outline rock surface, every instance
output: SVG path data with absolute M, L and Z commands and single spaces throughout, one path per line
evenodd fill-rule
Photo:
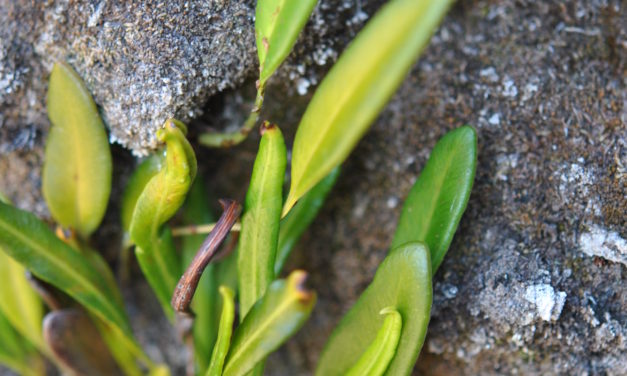
M 458 1 L 411 73 L 366 137 L 347 161 L 339 181 L 321 213 L 298 246 L 288 268 L 308 269 L 320 301 L 304 330 L 268 362 L 268 375 L 309 374 L 329 333 L 367 285 L 387 251 L 403 201 L 439 136 L 464 123 L 475 125 L 479 138 L 479 161 L 473 194 L 454 242 L 434 281 L 434 302 L 429 335 L 416 370 L 423 374 L 443 375 L 506 374 L 595 374 L 621 375 L 627 367 L 627 248 L 626 111 L 627 27 L 624 5 L 619 1 Z M 98 5 L 83 12 L 82 22 L 54 20 L 55 9 L 64 9 L 64 5 L 52 4 L 16 16 L 16 5 L 6 2 L 11 12 L 0 12 L 0 20 L 19 31 L 0 36 L 0 173 L 0 187 L 22 206 L 44 211 L 37 191 L 42 139 L 48 127 L 40 96 L 45 90 L 44 74 L 51 58 L 41 56 L 41 45 L 58 46 L 60 52 L 76 46 L 66 41 L 23 43 L 19 40 L 33 41 L 33 25 L 50 24 L 83 28 Z M 290 140 L 314 86 L 351 37 L 383 1 L 322 1 L 295 53 L 269 87 L 264 116 L 280 124 Z M 209 174 L 214 196 L 243 198 L 257 144 L 254 137 L 239 148 L 216 152 L 201 151 L 199 159 Z M 204 131 L 206 124 L 217 127 L 239 124 L 245 115 L 253 83 L 213 98 L 200 119 L 191 124 L 192 134 Z M 242 38 L 242 64 L 235 69 L 214 67 L 231 72 L 231 87 L 255 70 L 254 49 Z M 172 99 L 197 114 L 208 95 L 223 88 L 216 82 L 203 88 L 200 95 Z M 105 33 L 104 22 L 112 5 L 106 5 L 91 33 Z M 89 65 L 71 53 L 82 75 L 91 72 Z M 139 40 L 160 37 L 129 26 Z M 239 21 L 251 28 L 251 4 Z M 130 81 L 135 73 L 121 70 Z M 157 57 L 156 66 L 166 61 Z

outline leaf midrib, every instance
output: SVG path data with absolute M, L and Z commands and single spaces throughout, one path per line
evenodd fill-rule
M 320 132 L 317 133 L 323 135 L 315 139 L 313 147 L 308 148 L 315 151 L 310 153 L 306 161 L 298 164 L 300 166 L 305 166 L 302 169 L 293 181 L 302 182 L 304 174 L 314 157 L 317 155 L 316 151 L 322 143 L 331 128 L 331 124 L 336 122 L 340 112 L 346 107 L 355 92 L 361 93 L 366 92 L 363 88 L 364 86 L 368 86 L 371 81 L 370 79 L 361 79 L 355 87 L 353 91 L 346 90 L 342 90 L 343 95 L 336 101 L 335 109 L 328 118 L 327 126 Z M 382 60 L 389 61 L 392 59 L 389 52 L 395 50 L 397 45 L 401 45 L 409 38 L 405 36 L 410 34 L 407 30 L 411 30 L 414 25 L 414 22 L 407 22 L 406 28 L 404 28 L 402 33 L 405 37 L 400 38 L 394 43 L 387 44 L 388 48 L 385 49 L 386 52 L 379 56 L 388 56 Z M 364 75 L 371 79 L 371 72 L 379 70 L 379 64 L 374 64 L 366 71 Z M 351 46 L 349 46 L 346 52 L 352 51 Z M 294 169 L 291 170 L 294 174 Z
M 44 249 L 42 253 L 42 247 L 36 242 L 32 241 L 27 237 L 23 236 L 20 232 L 16 230 L 7 222 L 0 217 L 0 224 L 5 230 L 27 246 L 34 250 L 51 264 L 55 265 L 67 275 L 72 277 L 82 286 L 86 287 L 86 290 L 95 296 L 104 295 L 104 292 L 98 290 L 94 284 L 88 279 L 78 273 L 72 273 L 75 271 L 64 263 L 60 262 L 56 259 L 48 256 Z M 107 307 L 108 313 L 115 317 L 119 321 L 117 310 L 108 303 L 108 299 L 105 299 L 97 298 L 103 306 Z M 120 326 L 120 322 L 114 322 L 114 324 Z M 105 315 L 103 315 L 105 319 L 108 319 Z M 104 313 L 100 312 L 98 313 L 102 314 Z

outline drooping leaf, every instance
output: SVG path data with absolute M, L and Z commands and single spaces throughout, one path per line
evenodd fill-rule
M 402 326 L 402 318 L 399 312 L 392 307 L 386 307 L 379 314 L 385 315 L 385 319 L 374 340 L 362 355 L 354 366 L 348 371 L 347 376 L 361 376 L 365 375 L 372 376 L 378 376 L 383 375 L 395 353 L 399 342 Z
M 286 58 L 294 45 L 299 34 L 305 25 L 318 0 L 258 0 L 256 9 L 255 28 L 257 48 L 260 66 L 260 86 L 264 86 L 266 81 Z
M 431 266 L 428 247 L 420 243 L 409 243 L 392 250 L 380 265 L 372 282 L 334 330 L 323 350 L 316 371 L 316 375 L 345 375 L 366 351 L 369 345 L 374 342 L 382 325 L 383 319 L 379 313 L 384 307 L 394 307 L 402 317 L 402 330 L 396 351 L 387 368 L 385 375 L 404 375 L 410 373 L 417 359 L 425 337 L 429 320 L 432 299 Z
M 170 231 L 162 225 L 174 215 L 183 203 L 196 174 L 196 159 L 190 144 L 185 137 L 186 128 L 183 124 L 170 118 L 157 133 L 158 140 L 166 144 L 165 154 L 161 169 L 146 184 L 135 205 L 130 226 L 130 238 L 136 245 L 135 253 L 141 268 L 149 283 L 155 292 L 167 316 L 172 320 L 174 316 L 170 301 L 180 275 L 180 260 L 175 251 Z
M 240 316 L 242 320 L 255 302 L 264 294 L 267 287 L 274 278 L 274 269 L 278 239 L 280 215 L 282 202 L 282 188 L 286 163 L 286 150 L 282 134 L 277 126 L 266 123 L 262 126 L 262 136 L 257 156 L 254 165 L 251 181 L 246 197 L 238 250 L 238 273 L 240 301 Z
M 30 285 L 25 275 L 26 271 L 22 265 L 15 261 L 4 252 L 0 245 L 0 313 L 4 315 L 17 331 L 33 345 L 43 351 L 45 347 L 43 340 L 41 329 L 41 322 L 43 318 L 43 306 L 40 298 Z
M 95 104 L 82 81 L 70 66 L 58 62 L 53 68 L 50 78 L 47 99 L 48 114 L 52 124 L 46 144 L 42 180 L 43 193 L 53 218 L 63 226 L 72 228 L 86 238 L 98 227 L 105 213 L 111 188 L 112 170 L 112 160 L 105 128 Z
M 48 313 L 45 318 L 43 324 L 44 337 L 55 356 L 60 362 L 77 374 L 86 375 L 111 375 L 122 374 L 96 327 L 85 313 L 77 309 L 65 309 Z
M 467 205 L 474 179 L 477 157 L 477 142 L 476 133 L 472 127 L 464 126 L 446 134 L 435 146 L 425 167 L 410 192 L 403 207 L 402 212 L 392 244 L 392 248 L 396 247 L 411 241 L 418 241 L 423 242 L 430 248 L 433 273 L 437 271 L 449 247 L 463 213 Z
M 39 278 L 53 285 L 69 295 L 99 317 L 120 329 L 123 333 L 132 338 L 130 327 L 122 307 L 116 304 L 116 298 L 107 292 L 107 283 L 92 265 L 83 256 L 61 240 L 41 221 L 32 214 L 0 202 L 0 248 L 10 256 L 24 266 Z
M 222 296 L 223 307 L 219 326 L 219 330 L 216 342 L 213 351 L 210 364 L 206 373 L 206 376 L 221 376 L 222 374 L 224 364 L 230 345 L 233 329 L 233 324 L 235 315 L 234 296 L 234 292 L 226 286 L 220 286 L 219 291 Z
M 314 292 L 305 290 L 303 285 L 306 278 L 306 273 L 302 271 L 293 271 L 287 280 L 276 280 L 268 288 L 265 295 L 254 305 L 239 327 L 235 330 L 223 374 L 225 376 L 236 376 L 243 375 L 252 370 L 254 366 L 274 351 L 300 328 L 308 318 L 315 304 L 316 296 Z
M 401 82 L 429 40 L 431 35 L 450 5 L 451 0 L 392 0 L 382 7 L 347 48 L 317 89 L 300 123 L 294 141 L 290 192 L 283 209 L 284 217 L 296 202 L 335 167 L 342 163 L 369 127 Z
M 125 232 L 129 231 L 133 213 L 138 199 L 147 184 L 159 171 L 162 167 L 162 155 L 154 154 L 145 159 L 139 164 L 127 183 L 122 197 L 121 210 L 121 220 L 122 228 Z
M 286 217 L 283 218 L 280 223 L 279 240 L 275 265 L 275 274 L 279 274 L 288 258 L 293 248 L 304 232 L 314 219 L 322 206 L 328 194 L 339 176 L 340 168 L 336 167 L 332 172 L 309 191 L 293 208 Z

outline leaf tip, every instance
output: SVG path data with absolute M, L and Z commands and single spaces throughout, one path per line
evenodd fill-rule
M 289 283 L 292 287 L 296 295 L 297 299 L 303 303 L 308 303 L 312 301 L 316 298 L 315 292 L 311 290 L 306 287 L 306 283 L 308 278 L 308 274 L 302 270 L 295 270 L 290 274 L 289 279 Z

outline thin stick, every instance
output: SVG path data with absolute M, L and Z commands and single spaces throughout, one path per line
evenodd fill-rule
M 202 244 L 198 252 L 185 272 L 180 279 L 174 292 L 171 302 L 172 307 L 178 312 L 187 313 L 202 274 L 206 267 L 215 255 L 220 245 L 228 234 L 231 228 L 235 223 L 241 212 L 242 208 L 235 200 L 220 200 L 224 212 L 213 229 Z
M 211 223 L 209 224 L 197 225 L 193 225 L 178 227 L 172 229 L 172 236 L 176 237 L 183 236 L 187 236 L 201 234 L 209 234 L 215 227 L 217 223 Z M 241 223 L 235 223 L 230 231 L 237 232 L 241 230 Z

